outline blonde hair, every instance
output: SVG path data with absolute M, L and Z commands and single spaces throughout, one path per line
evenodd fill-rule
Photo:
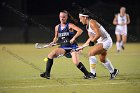
M 78 20 L 74 18 L 68 11 L 64 10 L 60 12 L 67 14 L 65 15 L 69 16 L 67 17 L 70 18 L 70 20 L 71 20 L 75 23 L 79 22 L 77 21 Z

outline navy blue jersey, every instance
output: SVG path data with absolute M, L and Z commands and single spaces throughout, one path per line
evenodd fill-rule
M 74 32 L 70 31 L 69 28 L 69 23 L 67 23 L 62 31 L 61 26 L 61 24 L 59 24 L 58 29 L 58 42 L 60 43 L 60 47 L 66 49 L 71 49 L 69 48 L 76 49 L 77 48 L 77 44 L 75 43 L 71 44 L 70 41 L 73 37 L 74 36 Z

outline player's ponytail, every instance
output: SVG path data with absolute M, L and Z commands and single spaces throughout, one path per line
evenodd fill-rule
M 70 19 L 70 21 L 74 22 L 76 25 L 78 22 L 78 20 L 73 17 L 68 11 L 65 10 L 61 11 L 67 14 L 69 19 Z
M 76 25 L 78 22 L 78 20 L 73 17 L 69 12 L 68 15 L 71 21 L 72 20 Z

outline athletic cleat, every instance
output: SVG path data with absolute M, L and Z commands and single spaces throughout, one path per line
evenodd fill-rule
M 111 80 L 115 78 L 119 72 L 119 70 L 118 69 L 114 69 L 114 72 L 109 74 L 111 75 L 110 80 Z
M 96 74 L 97 73 L 93 74 L 93 75 L 96 80 Z
M 45 73 L 40 74 L 40 77 L 48 79 L 50 79 L 50 75 L 48 75 L 44 72 Z
M 117 50 L 117 53 L 121 52 L 119 51 L 121 50 Z
M 96 79 L 96 72 L 95 75 L 92 73 L 90 73 L 86 75 L 85 74 L 84 79 Z

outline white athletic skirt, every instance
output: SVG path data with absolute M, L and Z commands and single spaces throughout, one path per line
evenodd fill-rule
M 112 47 L 113 42 L 112 41 L 111 37 L 104 39 L 99 38 L 97 44 L 100 43 L 104 44 L 103 45 L 103 47 L 106 51 L 107 50 Z
M 118 35 L 127 35 L 127 25 L 123 26 L 121 26 L 117 25 L 115 30 L 115 34 Z

